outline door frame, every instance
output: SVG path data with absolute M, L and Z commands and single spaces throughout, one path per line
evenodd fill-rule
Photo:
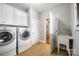
M 49 18 L 50 21 L 50 17 L 45 17 L 44 22 L 44 26 L 45 30 L 44 28 L 45 32 L 44 39 L 45 37 L 44 41 L 44 44 L 46 44 L 46 24 L 45 23 L 47 18 Z M 49 43 L 50 47 L 48 48 L 50 48 L 49 52 L 51 55 L 51 37 L 50 38 L 50 45 Z M 50 32 L 50 22 L 49 24 L 49 34 Z M 51 33 L 50 35 L 51 36 Z

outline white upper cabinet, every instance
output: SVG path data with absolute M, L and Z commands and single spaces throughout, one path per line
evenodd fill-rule
M 24 26 L 28 26 L 27 19 L 27 13 L 25 12 L 21 12 L 21 25 Z
M 14 25 L 14 8 L 6 4 L 0 4 L 0 24 L 5 24 Z
M 27 26 L 28 26 L 27 21 L 27 13 L 18 9 L 6 4 L 2 4 L 4 3 L 0 4 L 0 24 L 3 24 L 14 25 Z
M 24 13 L 24 18 L 25 16 L 23 23 L 25 24 L 22 24 L 28 26 L 28 22 L 27 19 L 28 21 L 27 14 L 28 13 Z
M 1 4 L 1 24 L 7 24 L 7 6 L 5 4 Z
M 0 25 L 1 23 L 1 3 L 0 5 Z
M 27 26 L 27 13 L 15 8 L 15 25 L 26 26 Z
M 14 8 L 12 6 L 8 6 L 7 4 L 7 10 L 6 8 L 7 12 L 6 10 L 7 15 L 6 13 L 7 19 L 7 24 L 15 25 L 14 24 Z
M 21 15 L 20 17 L 21 14 L 19 10 L 15 8 L 15 25 L 20 25 L 21 23 Z

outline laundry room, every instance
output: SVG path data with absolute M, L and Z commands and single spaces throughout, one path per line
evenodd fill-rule
M 77 45 L 78 45 L 78 34 L 77 36 L 78 32 L 77 31 L 79 30 L 78 27 L 78 18 L 77 20 L 78 16 L 77 17 L 78 9 L 78 4 L 74 3 L 37 3 L 39 4 L 33 3 L 0 3 L 0 56 L 66 56 L 79 55 L 78 50 L 79 49 Z M 76 35 L 73 34 L 75 33 Z

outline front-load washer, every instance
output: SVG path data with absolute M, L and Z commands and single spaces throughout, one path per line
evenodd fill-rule
M 24 28 L 22 27 L 17 29 L 19 29 L 18 32 L 19 30 L 18 35 L 18 53 L 20 53 L 30 48 L 31 48 L 32 44 L 30 31 L 30 28 Z
M 16 28 L 14 27 L 4 26 L 0 26 L 0 56 L 12 56 L 16 55 Z

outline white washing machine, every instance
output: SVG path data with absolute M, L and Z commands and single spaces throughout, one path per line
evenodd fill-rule
M 16 28 L 14 27 L 4 26 L 0 26 L 0 56 L 12 56 L 16 55 Z
M 17 29 L 19 29 L 18 32 L 19 30 L 18 35 L 18 53 L 20 53 L 30 48 L 31 48 L 32 44 L 31 36 L 30 29 L 31 28 L 21 28 L 23 27 Z

